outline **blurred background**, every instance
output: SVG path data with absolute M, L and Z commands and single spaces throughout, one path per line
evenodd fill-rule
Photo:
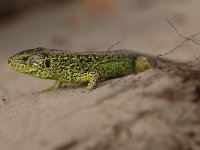
M 6 52 L 3 57 L 3 59 L 9 57 L 13 52 L 17 52 L 24 49 L 33 48 L 41 46 L 51 48 L 63 49 L 81 51 L 99 50 L 100 51 L 106 50 L 117 41 L 121 43 L 113 49 L 128 49 L 140 51 L 154 55 L 170 50 L 182 41 L 166 21 L 166 19 L 170 19 L 181 33 L 187 36 L 200 31 L 199 7 L 200 3 L 198 0 L 117 0 L 0 0 L 0 48 L 1 52 Z M 189 60 L 191 56 L 195 56 L 197 52 L 195 45 L 189 45 L 190 43 L 183 46 L 182 50 L 177 51 L 180 60 Z M 177 59 L 177 56 L 170 55 L 171 58 Z M 194 52 L 190 53 L 192 48 Z
M 24 78 L 28 78 L 31 83 L 33 88 L 37 90 L 38 83 L 42 84 L 40 80 L 15 72 L 7 67 L 7 59 L 13 54 L 25 49 L 43 47 L 76 51 L 105 51 L 116 42 L 120 40 L 120 44 L 116 45 L 113 49 L 127 49 L 134 50 L 156 56 L 172 49 L 183 41 L 166 21 L 166 19 L 170 19 L 182 35 L 189 36 L 200 31 L 200 19 L 199 12 L 200 0 L 113 0 L 0 0 L 0 65 L 1 69 L 0 78 L 0 82 L 3 90 L 8 89 L 10 90 L 14 82 L 16 85 L 26 83 Z M 196 57 L 200 56 L 200 47 L 191 42 L 186 42 L 184 45 L 165 57 L 179 61 L 191 61 Z M 22 91 L 28 89 L 22 86 Z M 199 34 L 195 38 L 200 39 Z

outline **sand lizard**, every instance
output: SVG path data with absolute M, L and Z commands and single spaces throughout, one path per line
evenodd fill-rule
M 8 59 L 8 63 L 11 68 L 19 72 L 37 77 L 43 79 L 56 80 L 55 84 L 47 90 L 59 89 L 63 83 L 75 83 L 88 82 L 87 90 L 91 90 L 97 87 L 98 83 L 103 80 L 115 77 L 126 75 L 132 73 L 137 73 L 146 70 L 155 66 L 155 62 L 153 58 L 149 56 L 125 50 L 120 50 L 104 52 L 75 52 L 52 49 L 49 49 L 40 47 L 38 48 L 25 50 L 18 53 L 14 55 Z

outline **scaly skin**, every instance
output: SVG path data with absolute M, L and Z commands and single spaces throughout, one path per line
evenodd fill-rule
M 99 81 L 110 78 L 122 76 L 127 74 L 140 72 L 153 67 L 155 65 L 153 59 L 148 56 L 124 50 L 113 51 L 107 52 L 95 52 L 91 53 L 81 52 L 74 52 L 42 48 L 31 49 L 25 50 L 16 54 L 8 59 L 8 63 L 11 68 L 19 72 L 37 77 L 43 79 L 56 80 L 56 83 L 48 90 L 52 90 L 61 87 L 62 83 L 75 83 L 88 82 L 87 90 L 91 90 L 97 87 Z

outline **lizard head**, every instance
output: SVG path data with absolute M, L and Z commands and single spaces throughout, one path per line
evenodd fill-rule
M 41 78 L 46 79 L 50 78 L 50 69 L 49 71 L 50 65 L 50 60 L 48 57 L 49 54 L 47 52 L 45 48 L 37 48 L 35 49 L 31 49 L 25 50 L 14 55 L 8 59 L 8 65 L 13 69 L 19 72 L 20 72 L 37 77 Z

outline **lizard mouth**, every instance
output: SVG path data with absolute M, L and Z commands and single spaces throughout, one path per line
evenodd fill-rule
M 26 59 L 15 59 L 12 57 L 11 56 L 8 60 L 8 63 L 9 67 L 19 72 L 21 72 L 27 74 L 34 74 L 36 71 L 37 70 L 33 68 L 28 66 L 26 62 L 28 60 Z
M 17 68 L 21 66 L 19 65 L 25 65 L 25 62 L 21 61 L 23 60 L 18 59 L 14 59 L 14 57 L 10 57 L 8 60 L 8 65 L 13 69 L 17 69 Z

